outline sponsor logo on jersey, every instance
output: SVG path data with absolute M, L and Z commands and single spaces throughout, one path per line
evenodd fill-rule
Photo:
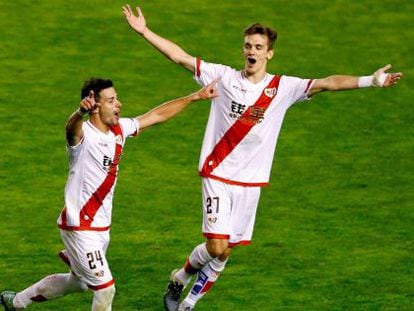
M 104 155 L 102 164 L 104 169 L 106 169 L 106 170 L 110 167 L 112 163 L 112 159 L 109 157 L 105 155 Z
M 246 105 L 241 104 L 234 101 L 232 101 L 231 104 L 231 110 L 229 114 L 229 116 L 235 119 L 239 118 L 244 112 L 246 108 Z
M 251 124 L 257 124 L 262 122 L 264 118 L 265 109 L 260 107 L 251 106 L 250 109 L 250 113 L 247 115 L 243 115 L 245 111 L 248 107 L 245 105 L 232 101 L 231 104 L 231 110 L 229 114 L 230 117 L 234 119 L 239 119 L 244 122 Z

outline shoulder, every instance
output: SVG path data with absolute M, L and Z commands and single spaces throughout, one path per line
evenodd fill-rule
M 209 62 L 201 60 L 200 61 L 200 65 L 199 65 L 201 70 L 213 70 L 219 72 L 237 72 L 237 70 L 230 66 L 224 64 Z
M 307 79 L 294 76 L 282 75 L 280 81 L 280 85 L 284 87 L 290 88 L 294 88 L 300 86 L 300 87 L 305 84 L 305 85 L 309 83 L 310 79 Z
M 126 137 L 132 136 L 136 136 L 138 132 L 139 128 L 139 123 L 137 119 L 135 118 L 120 118 L 119 120 L 119 124 L 118 126 L 122 132 L 121 134 Z

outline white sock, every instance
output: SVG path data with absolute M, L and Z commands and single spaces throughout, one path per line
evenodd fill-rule
M 227 262 L 227 259 L 223 262 L 216 258 L 215 258 L 201 269 L 198 274 L 195 282 L 184 301 L 188 304 L 192 306 L 196 304 L 198 300 L 202 298 L 205 294 L 214 284 L 224 269 Z
M 187 285 L 190 281 L 192 276 L 202 269 L 205 265 L 213 260 L 213 257 L 211 257 L 207 250 L 206 243 L 202 243 L 194 248 L 189 257 L 184 267 L 177 272 L 174 277 L 177 281 L 185 285 Z
M 78 277 L 75 276 L 71 273 L 67 273 L 65 274 L 56 274 L 50 275 L 46 277 L 22 291 L 17 293 L 13 301 L 14 307 L 18 309 L 26 307 L 34 302 L 40 302 L 48 300 L 62 296 L 70 293 L 77 292 L 81 292 L 87 290 L 86 284 L 80 281 Z

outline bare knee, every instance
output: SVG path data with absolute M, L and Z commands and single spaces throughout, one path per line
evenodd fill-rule
M 217 257 L 220 261 L 226 261 L 229 256 L 230 256 L 232 250 L 233 249 L 228 247 L 222 254 Z
M 228 248 L 228 240 L 222 239 L 208 239 L 206 243 L 207 250 L 212 257 L 221 257 L 226 256 L 227 253 L 230 254 L 230 251 L 226 251 L 231 249 Z

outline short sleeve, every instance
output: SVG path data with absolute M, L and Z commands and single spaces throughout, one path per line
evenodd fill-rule
M 66 149 L 68 157 L 71 158 L 75 157 L 78 153 L 80 153 L 86 143 L 84 142 L 88 140 L 88 136 L 89 132 L 87 126 L 87 122 L 83 122 L 82 127 L 83 135 L 78 144 L 72 146 L 67 143 L 69 142 L 66 142 Z
M 228 67 L 220 64 L 217 64 L 205 62 L 199 59 L 200 58 L 195 58 L 195 67 L 194 78 L 197 83 L 202 86 L 205 86 L 212 82 L 213 80 L 218 78 L 222 76 Z
M 135 118 L 122 118 L 118 120 L 120 121 L 119 122 L 123 132 L 124 137 L 134 137 L 138 134 L 139 128 L 139 123 L 137 119 Z
M 83 137 L 78 144 L 74 146 L 70 146 L 69 144 L 66 144 L 66 154 L 69 161 L 70 162 L 80 154 L 84 148 L 85 142 L 85 137 Z
M 287 96 L 289 97 L 288 102 L 290 102 L 292 106 L 294 103 L 310 99 L 309 95 L 308 97 L 308 92 L 312 85 L 314 81 L 313 79 L 303 79 L 295 77 L 285 76 L 284 75 L 283 83 L 285 84 L 284 87 L 286 87 L 287 91 Z

